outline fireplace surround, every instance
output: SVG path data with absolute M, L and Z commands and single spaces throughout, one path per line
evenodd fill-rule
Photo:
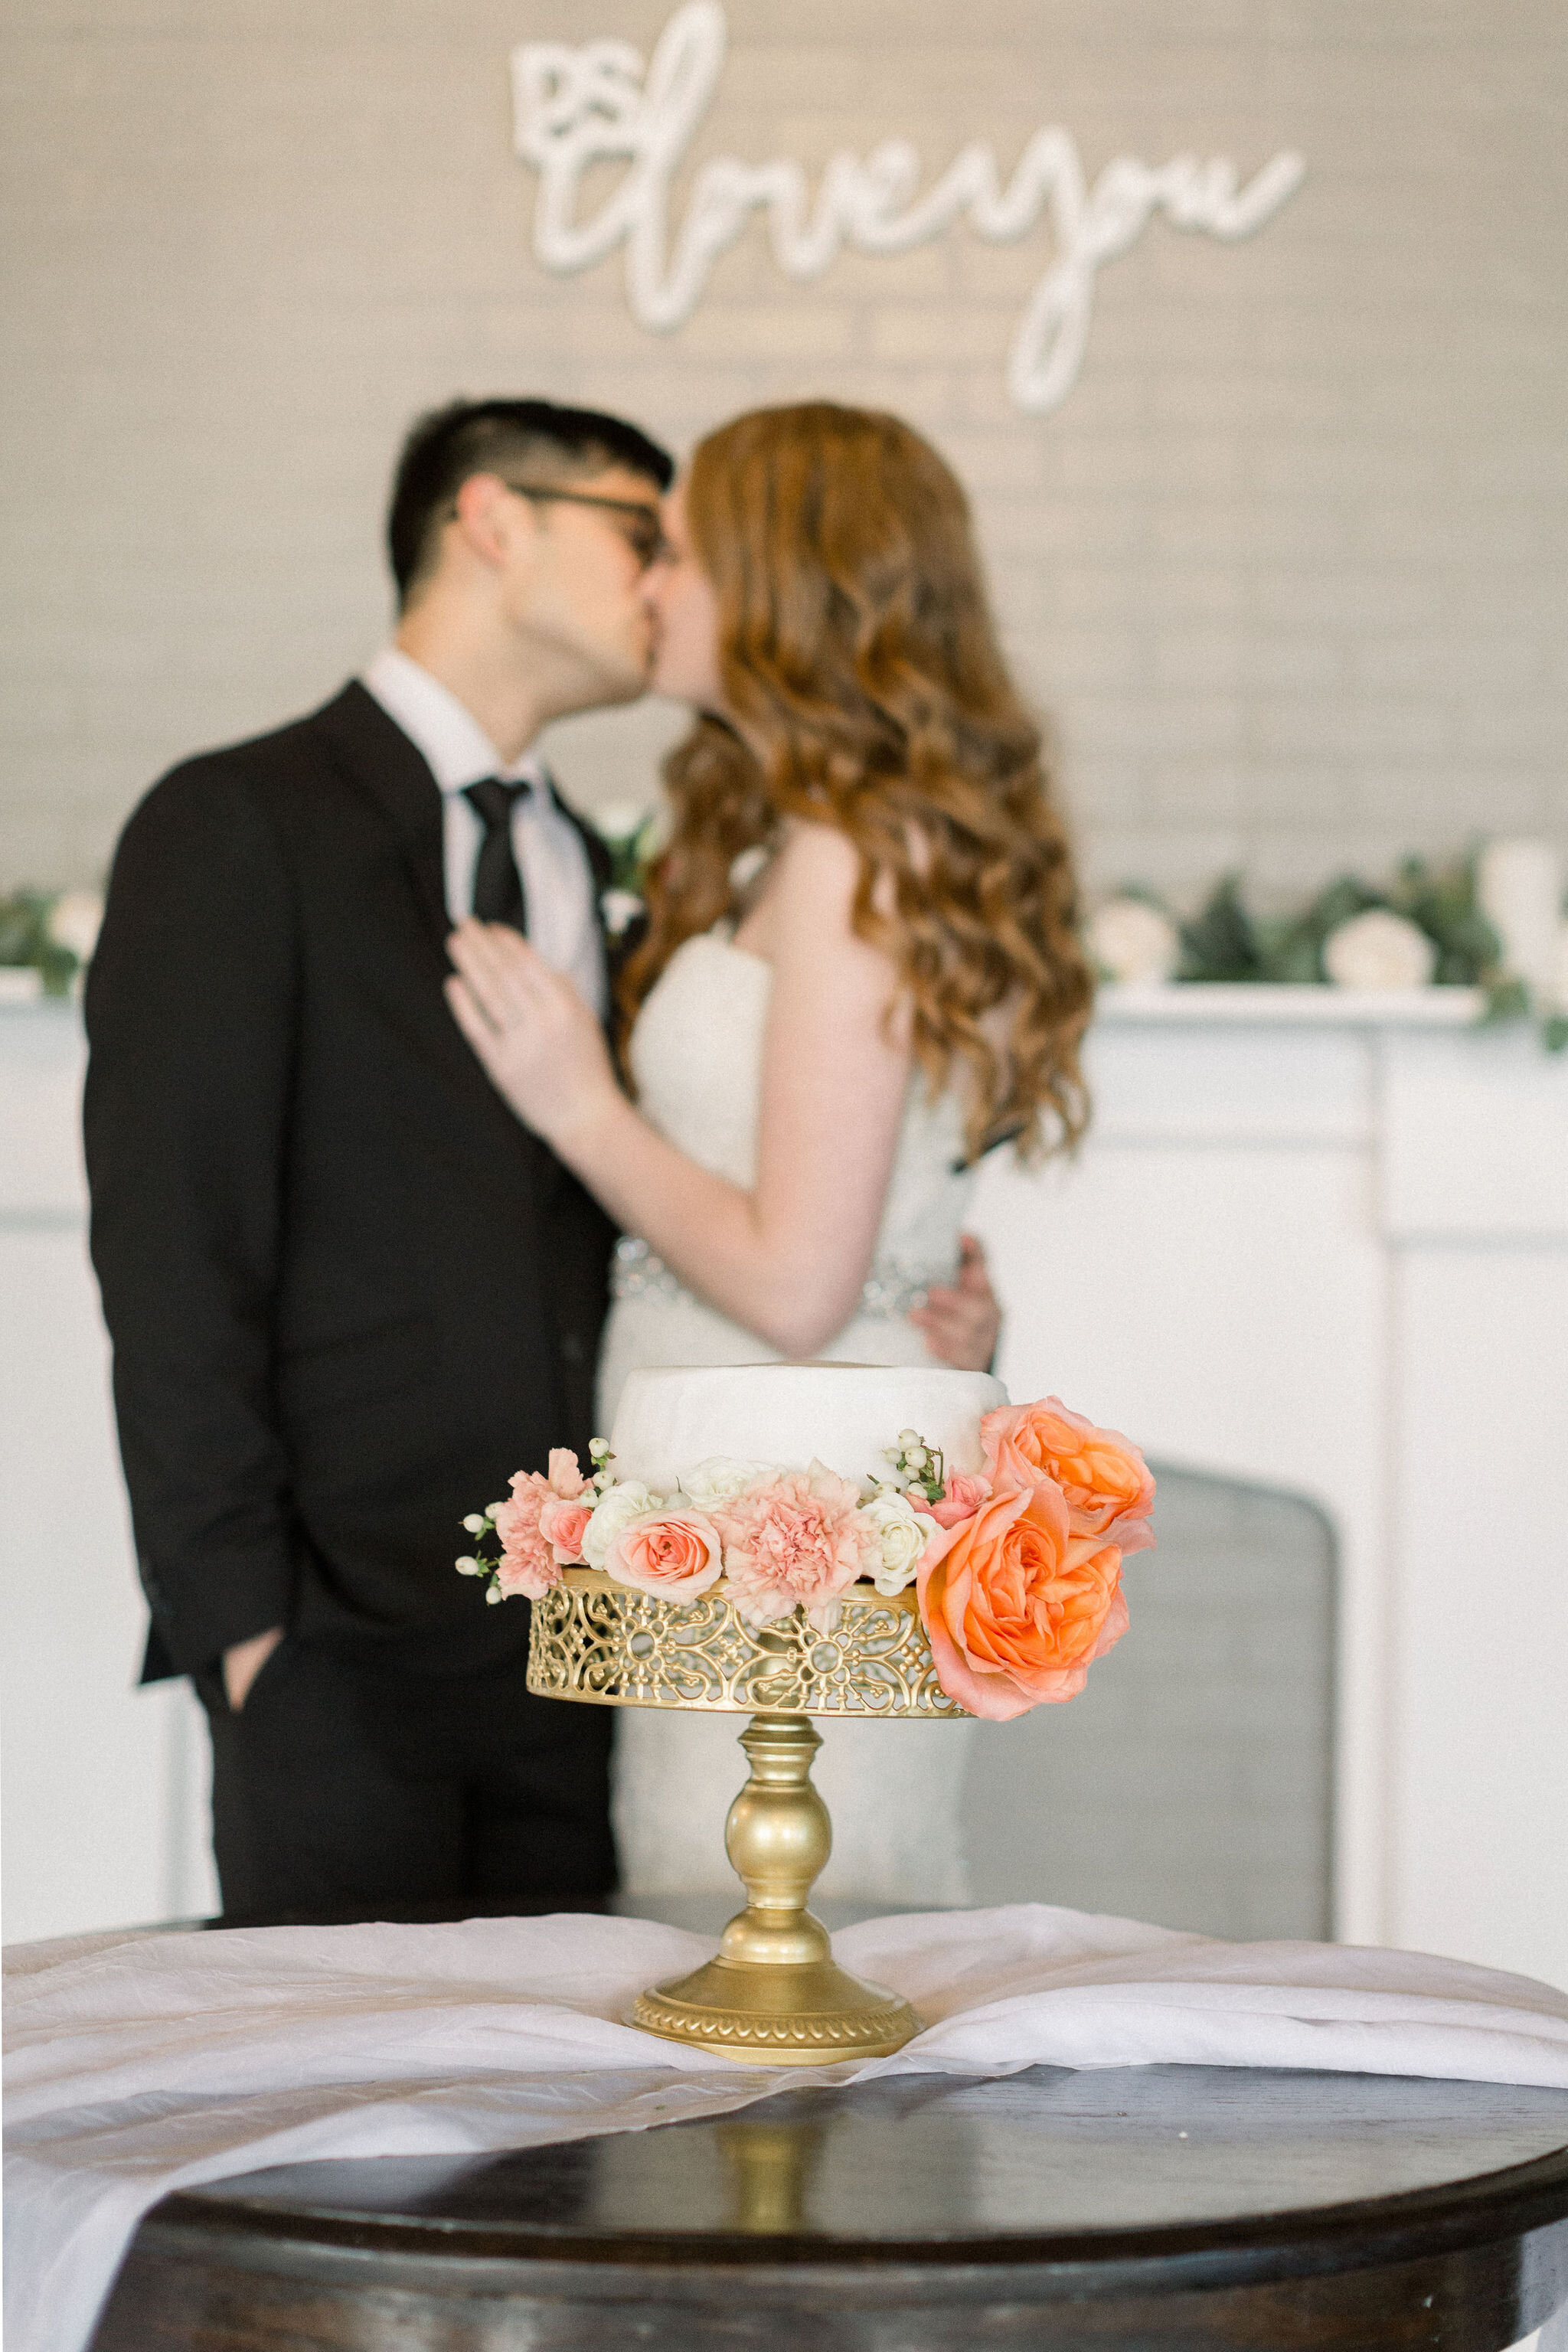
M 1548 1058 L 1531 1034 L 1476 1030 L 1476 1002 L 1458 989 L 1360 997 L 1328 989 L 1106 990 L 1088 1047 L 1095 1122 L 1076 1162 L 1028 1172 L 1000 1155 L 985 1170 L 975 1212 L 1008 1312 L 999 1370 L 1016 1394 L 1063 1393 L 1128 1432 L 1170 1469 L 1294 1499 L 1333 1557 L 1331 1853 L 1292 1895 L 1308 1933 L 1327 1877 L 1338 1937 L 1427 1948 L 1568 1983 L 1568 1877 L 1560 1862 L 1568 1808 L 1568 1555 L 1557 1492 L 1568 1403 L 1568 1058 Z M 203 1910 L 212 1899 L 202 1812 L 204 1738 L 182 1690 L 132 1691 L 142 1622 L 107 1399 L 107 1355 L 88 1264 L 77 1118 L 83 1047 L 74 1006 L 0 1007 L 0 1589 L 10 1634 L 4 1674 L 9 1935 L 19 1937 Z M 1158 1551 L 1134 1560 L 1133 1609 L 1169 1610 Z M 1045 1895 L 1089 1887 L 1076 1863 Z

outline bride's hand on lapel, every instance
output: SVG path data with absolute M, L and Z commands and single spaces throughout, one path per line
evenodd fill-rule
M 683 1155 L 620 1091 L 596 1023 L 573 990 L 515 933 L 466 921 L 448 941 L 457 973 L 447 988 L 454 1016 L 499 1091 L 594 1193 L 614 1221 L 640 1238 L 698 1295 L 788 1359 L 809 1360 L 853 1315 L 875 1248 L 904 1113 L 912 1055 L 894 966 L 852 929 L 859 857 L 845 835 L 823 824 L 789 827 L 769 878 L 769 982 L 754 1178 L 748 1189 Z
M 622 1100 L 602 1030 L 594 1014 L 570 982 L 548 965 L 519 932 L 508 926 L 484 923 L 469 918 L 457 927 L 447 942 L 457 972 L 444 986 L 455 1020 L 498 1090 L 521 1121 L 558 1150 Z

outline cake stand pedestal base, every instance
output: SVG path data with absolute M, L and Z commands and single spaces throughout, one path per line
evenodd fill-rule
M 810 1767 L 821 1739 L 805 1717 L 758 1713 L 741 1737 L 752 1774 L 730 1810 L 725 1832 L 726 1851 L 748 1894 L 747 1906 L 725 1927 L 718 1957 L 689 1975 L 644 1992 L 635 2001 L 629 2021 L 652 2032 L 752 2064 L 801 2065 L 889 2054 L 918 2032 L 921 2021 L 907 2001 L 887 1989 L 858 1980 L 833 1962 L 827 1932 L 805 1907 L 806 1898 L 831 1850 L 831 1828 L 826 1806 L 810 1780 Z

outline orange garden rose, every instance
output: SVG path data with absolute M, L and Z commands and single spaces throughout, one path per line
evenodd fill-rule
M 962 1525 L 932 1535 L 917 1580 L 919 1602 L 942 1686 L 972 1714 L 992 1720 L 1010 1719 L 1038 1703 L 1068 1700 L 1083 1689 L 1089 1664 L 1110 1648 L 1127 1628 L 1128 1613 L 1120 1583 L 1121 1549 L 1100 1536 L 1075 1532 L 1065 1495 L 1054 1480 L 1047 1479 L 994 1495 Z
M 1100 1428 L 1053 1397 L 1038 1402 L 998 1409 L 982 1419 L 981 1436 L 985 1466 L 997 1491 L 1031 1486 L 1043 1476 L 1057 1482 L 1064 1492 L 1075 1533 L 1113 1539 L 1122 1555 L 1152 1546 L 1154 1538 L 1146 1518 L 1154 1499 L 1154 1482 L 1137 1446 L 1116 1431 Z

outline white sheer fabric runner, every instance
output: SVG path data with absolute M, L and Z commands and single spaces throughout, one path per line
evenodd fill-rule
M 6 2299 L 8 2352 L 81 2352 L 141 2214 L 170 2190 L 286 2160 L 395 2154 L 477 2154 L 722 2113 L 785 2088 L 908 2072 L 999 2076 L 1035 2064 L 1099 2066 L 1169 2062 L 1433 2076 L 1568 2088 L 1568 1997 L 1531 1980 L 1422 1955 L 1300 1943 L 1240 1945 L 1034 1905 L 868 1921 L 834 1939 L 843 1963 L 904 1993 L 930 2022 L 896 2057 L 829 2068 L 749 2070 L 657 2040 L 619 2021 L 636 1990 L 708 1958 L 712 1940 L 647 1922 L 573 1915 L 453 1924 L 89 1937 L 16 1948 L 6 1955 Z

